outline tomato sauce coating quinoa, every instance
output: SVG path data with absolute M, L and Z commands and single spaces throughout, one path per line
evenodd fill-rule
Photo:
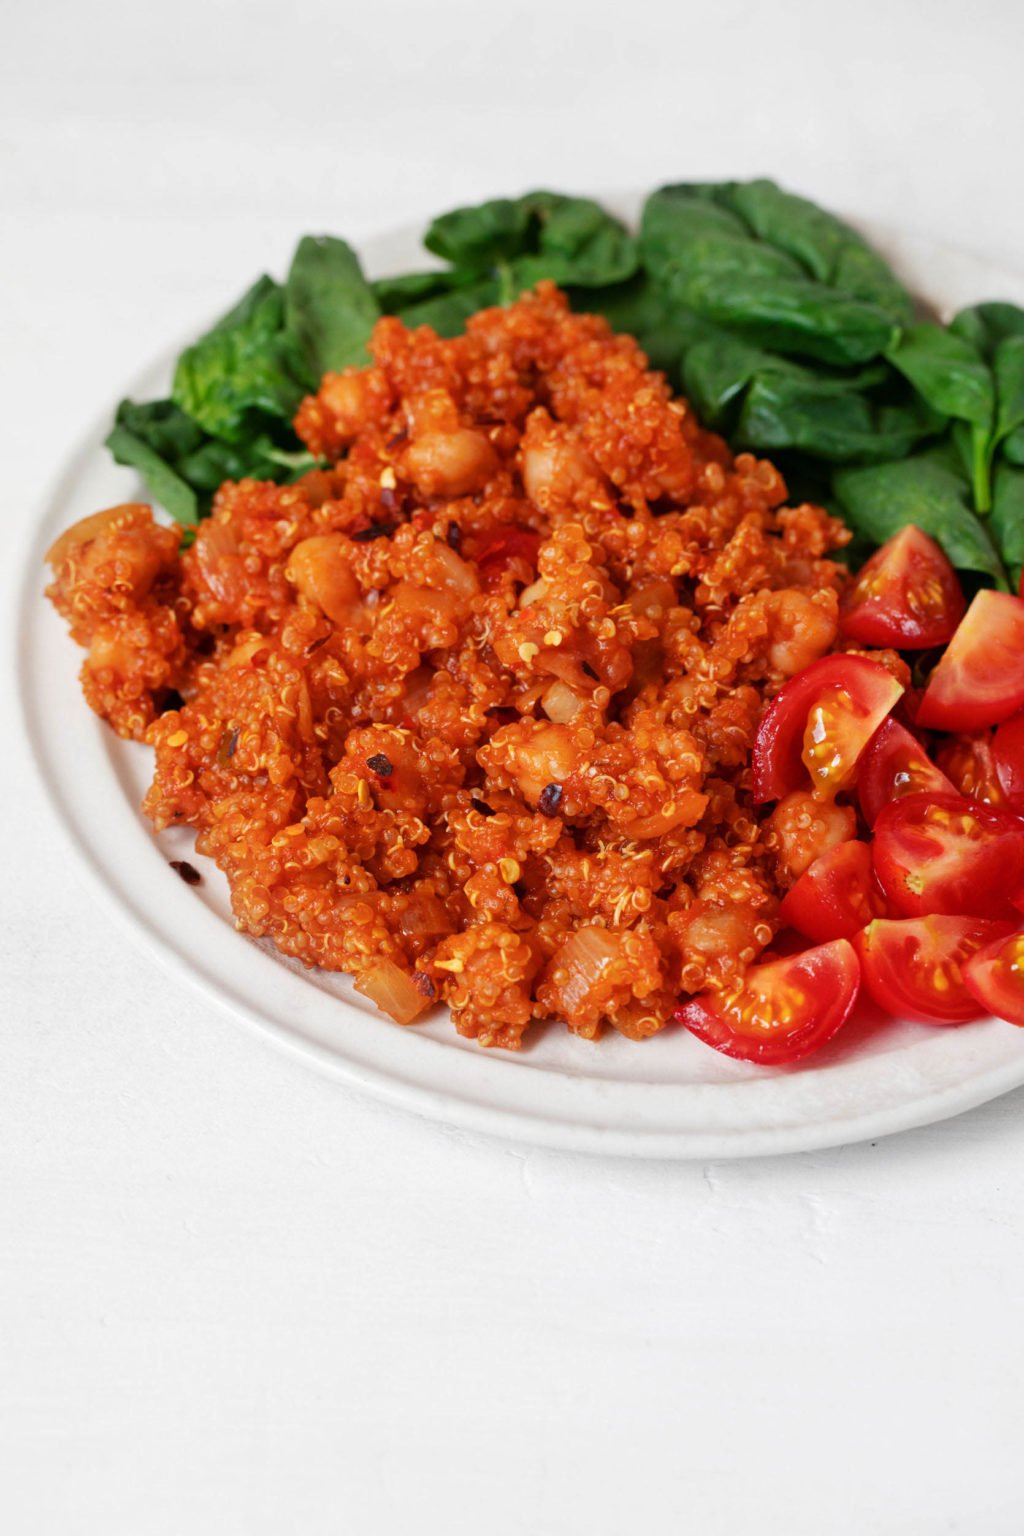
M 769 813 L 751 800 L 750 749 L 765 705 L 787 678 L 834 647 L 843 570 L 826 556 L 849 538 L 842 525 L 816 506 L 787 506 L 785 482 L 770 463 L 730 452 L 648 366 L 636 343 L 593 316 L 574 314 L 551 284 L 509 306 L 480 312 L 453 341 L 385 317 L 374 328 L 371 366 L 326 377 L 295 418 L 300 438 L 330 465 L 291 484 L 226 483 L 188 550 L 141 505 L 119 506 L 75 525 L 51 549 L 51 597 L 88 653 L 81 676 L 87 701 L 121 736 L 149 742 L 157 757 L 144 808 L 157 829 L 185 823 L 228 877 L 238 928 L 309 965 L 351 973 L 358 989 L 403 1024 L 444 1001 L 461 1035 L 515 1050 L 532 1021 L 555 1018 L 589 1039 L 609 1024 L 634 1039 L 660 1031 L 684 994 L 732 984 L 775 936 L 779 897 L 815 856 L 851 834 L 852 809 L 795 792 Z

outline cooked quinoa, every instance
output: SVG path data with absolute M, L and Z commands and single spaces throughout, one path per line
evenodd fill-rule
M 121 735 L 153 746 L 156 770 L 143 807 L 156 828 L 193 826 L 198 850 L 226 872 L 238 928 L 311 966 L 350 973 L 357 987 L 403 1024 L 444 1002 L 459 1033 L 514 1050 L 533 1021 L 554 1018 L 588 1039 L 608 1024 L 634 1039 L 662 1030 L 683 994 L 732 984 L 773 939 L 779 895 L 820 851 L 851 832 L 852 809 L 796 792 L 770 813 L 752 804 L 749 757 L 763 707 L 788 677 L 835 646 L 842 570 L 826 556 L 849 538 L 842 525 L 814 505 L 789 506 L 779 471 L 704 431 L 630 337 L 613 334 L 602 318 L 573 314 L 557 289 L 544 283 L 513 305 L 479 312 L 453 341 L 385 317 L 374 328 L 371 366 L 326 377 L 295 418 L 300 438 L 329 465 L 292 484 L 225 483 L 189 549 L 143 505 L 118 506 L 76 525 L 51 549 L 51 597 L 88 653 L 81 674 L 87 702 Z

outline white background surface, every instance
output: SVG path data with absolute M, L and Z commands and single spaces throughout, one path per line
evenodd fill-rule
M 77 881 L 33 778 L 13 717 L 12 658 L 4 656 L 1 785 L 5 835 L 0 917 L 0 1527 L 6 1535 L 223 1536 L 347 1533 L 737 1533 L 1015 1536 L 1023 1527 L 1020 1276 L 1024 1257 L 1024 1097 L 1019 1093 L 945 1125 L 860 1148 L 754 1163 L 636 1167 L 479 1141 L 362 1101 L 247 1034 L 149 966 Z M 1024 200 L 1019 195 L 1024 12 L 1009 3 L 743 6 L 507 4 L 438 0 L 431 6 L 229 3 L 63 5 L 47 1 L 6 13 L 0 73 L 0 335 L 6 582 L 43 486 L 70 444 L 141 366 L 230 300 L 260 265 L 279 272 L 299 232 L 326 228 L 358 237 L 459 201 L 539 182 L 581 189 L 766 171 L 825 201 L 1024 266 Z

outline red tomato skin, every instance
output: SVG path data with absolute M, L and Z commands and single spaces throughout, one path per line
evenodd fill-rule
M 869 826 L 873 826 L 883 808 L 891 802 L 915 793 L 955 794 L 955 787 L 937 765 L 931 761 L 925 748 L 904 726 L 890 717 L 880 727 L 863 753 L 858 767 L 857 792 L 862 813 Z
M 992 741 L 992 756 L 997 779 L 1010 808 L 1024 815 L 1024 711 L 998 726 Z
M 966 604 L 957 574 L 940 546 L 916 526 L 909 524 L 870 557 L 845 595 L 840 614 L 840 632 L 859 645 L 882 648 L 921 649 L 945 644 L 950 640 L 965 612 Z
M 1024 887 L 1024 821 L 1007 812 L 954 795 L 917 794 L 891 803 L 880 813 L 874 828 L 873 858 L 877 877 L 892 911 L 907 918 L 940 915 L 999 919 L 1011 914 L 1014 899 Z
M 783 923 L 796 929 L 815 944 L 824 944 L 836 939 L 852 939 L 870 920 L 887 915 L 886 902 L 874 874 L 871 849 L 866 843 L 853 839 L 828 850 L 803 873 L 784 898 L 778 911 Z
M 952 1025 L 968 1022 L 981 1016 L 982 1010 L 965 985 L 962 967 L 970 955 L 997 940 L 1002 940 L 1012 931 L 1012 924 L 975 918 L 932 915 L 915 919 L 878 919 L 860 932 L 854 942 L 861 964 L 864 987 L 878 1006 L 893 1016 L 931 1024 Z M 930 975 L 921 981 L 915 961 L 923 950 Z M 936 970 L 941 970 L 946 982 L 941 988 L 928 983 Z
M 1024 931 L 996 940 L 970 956 L 963 966 L 963 979 L 968 990 L 984 1010 L 1018 1027 L 1024 1027 Z
M 860 971 L 856 951 L 847 940 L 836 941 L 752 968 L 748 973 L 739 997 L 749 995 L 749 988 L 763 984 L 769 989 L 788 986 L 789 981 L 805 989 L 805 1005 L 790 1024 L 773 1029 L 772 1025 L 743 1029 L 726 1018 L 722 994 L 705 991 L 676 1010 L 672 1016 L 700 1039 L 726 1056 L 767 1066 L 793 1063 L 816 1051 L 838 1032 L 852 1012 L 860 988 Z
M 834 655 L 821 658 L 790 679 L 771 702 L 758 728 L 752 756 L 753 789 L 756 804 L 779 799 L 793 790 L 807 786 L 811 778 L 802 760 L 803 738 L 811 709 L 824 694 L 843 687 L 865 713 L 864 745 L 903 692 L 903 687 L 881 664 L 856 655 Z
M 917 712 L 916 723 L 923 728 L 970 733 L 1005 721 L 1024 707 L 1024 599 L 985 588 L 978 592 L 929 680 Z

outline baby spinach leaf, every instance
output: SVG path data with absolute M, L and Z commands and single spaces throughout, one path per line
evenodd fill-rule
M 766 276 L 760 273 L 722 272 L 706 267 L 672 275 L 669 292 L 682 303 L 720 324 L 730 326 L 767 348 L 808 357 L 839 366 L 866 362 L 886 351 L 899 334 L 891 321 L 879 307 L 800 277 Z
M 268 277 L 261 277 L 235 307 L 211 331 L 181 354 L 176 367 L 172 395 L 175 403 L 212 436 L 231 442 L 243 442 L 265 418 L 289 422 L 311 382 L 298 357 L 294 340 L 284 332 L 284 296 L 281 287 Z
M 852 297 L 869 301 L 884 310 L 894 324 L 907 324 L 913 317 L 913 300 L 885 261 L 850 226 L 808 199 L 786 191 L 772 181 L 764 178 L 751 181 L 692 185 L 691 193 L 706 196 L 740 216 L 746 226 L 760 239 L 793 257 L 811 277 Z
M 599 287 L 625 281 L 636 271 L 638 262 L 637 243 L 622 224 L 592 200 L 540 191 L 528 194 L 521 200 L 528 210 L 534 226 L 531 232 L 536 248 L 517 257 L 511 263 L 514 280 L 522 287 L 531 287 L 542 278 L 548 278 L 562 286 Z
M 195 525 L 199 516 L 199 506 L 195 491 L 154 448 L 124 425 L 116 423 L 104 442 L 117 463 L 133 468 L 139 473 L 152 497 L 178 522 L 184 525 Z
M 949 330 L 971 343 L 989 361 L 999 343 L 1009 336 L 1024 335 L 1024 310 L 1016 305 L 1004 302 L 986 302 L 962 309 L 950 323 Z
M 1003 442 L 1001 446 L 1002 455 L 1013 465 L 1024 466 L 1024 427 L 1020 427 L 1011 432 Z
M 878 463 L 903 457 L 920 441 L 934 433 L 943 423 L 924 404 L 912 399 L 902 404 L 881 405 L 866 394 L 806 375 L 766 371 L 755 376 L 744 399 L 734 433 L 735 444 L 761 451 L 795 449 L 835 463 Z
M 657 282 L 662 281 L 675 264 L 681 251 L 698 239 L 720 237 L 744 238 L 748 235 L 742 220 L 700 195 L 688 186 L 665 186 L 649 196 L 643 208 L 639 241 L 643 268 Z
M 476 273 L 451 268 L 445 269 L 439 268 L 435 270 L 416 272 L 379 279 L 371 284 L 373 294 L 382 312 L 386 314 L 399 314 L 410 305 L 447 294 L 460 287 L 469 285 L 479 280 Z
M 1001 550 L 1002 558 L 1009 569 L 1014 589 L 1019 590 L 1024 562 L 1024 470 L 999 463 L 994 476 L 992 510 L 988 525 L 993 538 Z
M 530 224 L 530 214 L 523 201 L 504 198 L 487 201 L 478 205 L 456 209 L 435 219 L 428 229 L 423 241 L 427 249 L 456 266 L 486 269 L 501 260 L 507 260 L 521 253 L 525 246 Z
M 325 373 L 369 361 L 366 348 L 373 325 L 380 314 L 380 307 L 352 249 L 342 239 L 306 236 L 298 243 L 284 289 L 284 313 L 287 330 L 294 337 L 314 388 Z
M 952 465 L 947 451 L 933 455 L 927 453 L 876 466 L 840 469 L 833 475 L 833 487 L 849 526 L 879 545 L 911 523 L 936 539 L 958 569 L 982 573 L 1003 591 L 1008 589 L 1007 575 L 984 525 L 971 510 L 969 485 Z
M 996 445 L 1024 425 L 1024 331 L 1020 334 L 1007 336 L 997 344 L 993 358 L 993 368 L 996 392 L 996 414 L 994 437 Z
M 403 324 L 412 329 L 422 325 L 430 326 L 441 337 L 452 337 L 462 333 L 469 318 L 480 309 L 494 305 L 498 302 L 499 293 L 497 281 L 485 279 L 409 306 L 403 309 L 400 316 Z
M 944 416 L 958 418 L 988 429 L 992 424 L 995 396 L 991 371 L 976 347 L 960 336 L 929 322 L 921 322 L 906 329 L 895 346 L 888 351 L 889 361 L 904 375 L 927 402 Z

